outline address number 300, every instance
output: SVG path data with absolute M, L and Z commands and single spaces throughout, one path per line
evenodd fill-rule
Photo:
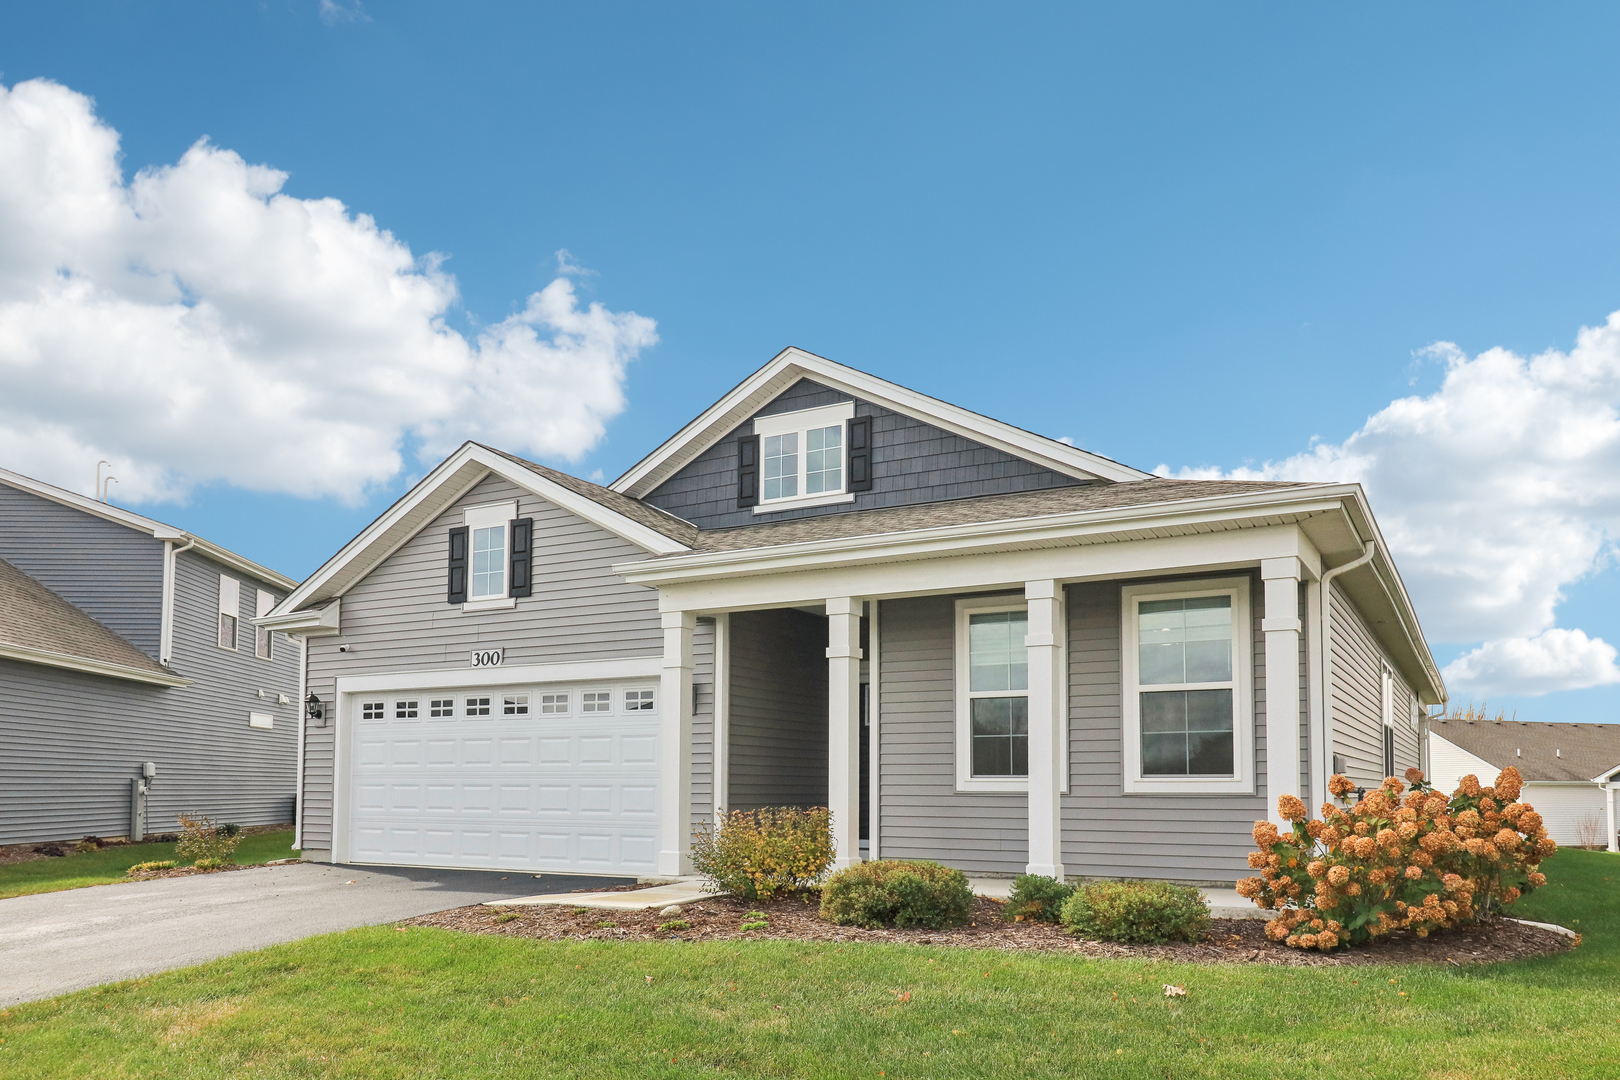
M 495 650 L 476 651 L 472 653 L 472 667 L 491 667 L 500 666 L 504 659 L 504 649 Z

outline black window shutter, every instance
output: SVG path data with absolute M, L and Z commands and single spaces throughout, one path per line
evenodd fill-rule
M 873 485 L 872 462 L 872 417 L 854 417 L 848 423 L 847 458 L 848 492 L 871 491 Z
M 511 524 L 510 588 L 509 595 L 513 597 L 530 597 L 532 592 L 532 519 L 515 519 Z
M 738 458 L 739 468 L 737 504 L 739 508 L 756 506 L 759 501 L 759 435 L 742 436 L 738 442 Z
M 449 529 L 448 603 L 455 604 L 465 603 L 467 599 L 468 549 L 468 527 L 458 527 Z

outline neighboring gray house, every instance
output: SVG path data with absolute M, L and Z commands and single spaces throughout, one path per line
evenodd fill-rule
M 933 858 L 978 874 L 1042 873 L 1229 881 L 1245 874 L 1251 827 L 1287 792 L 1320 804 L 1330 770 L 1367 784 L 1419 762 L 1422 710 L 1446 691 L 1359 485 L 1165 480 L 794 349 L 772 360 L 611 485 L 599 486 L 475 443 L 465 444 L 259 622 L 307 638 L 307 688 L 322 707 L 305 725 L 300 843 L 306 859 L 661 876 L 689 872 L 692 828 L 720 811 L 778 804 L 829 804 L 842 866 L 863 857 Z
M 146 799 L 148 831 L 173 831 L 179 812 L 194 811 L 244 825 L 289 822 L 295 793 L 300 645 L 283 635 L 258 630 L 251 621 L 286 596 L 296 582 L 179 529 L 0 468 L 0 844 L 130 834 L 132 781 L 147 761 L 158 767 Z

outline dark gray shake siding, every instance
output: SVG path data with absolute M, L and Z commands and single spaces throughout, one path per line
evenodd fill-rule
M 1343 756 L 1346 774 L 1359 785 L 1372 786 L 1383 780 L 1382 670 L 1395 670 L 1354 607 L 1335 582 L 1332 586 L 1332 640 L 1334 753 Z M 1414 696 L 1397 671 L 1393 687 L 1396 775 L 1401 776 L 1406 768 L 1420 765 L 1418 734 L 1408 721 Z
M 1255 763 L 1260 795 L 1124 795 L 1122 785 L 1121 582 L 1080 585 L 1067 589 L 1068 634 L 1070 793 L 1062 798 L 1064 862 L 1072 876 L 1151 877 L 1198 881 L 1229 880 L 1244 875 L 1253 821 L 1266 816 L 1263 591 L 1256 580 L 1251 591 L 1254 668 Z M 954 596 L 883 601 L 880 652 L 880 853 L 886 858 L 933 858 L 974 873 L 1020 874 L 1028 860 L 1027 795 L 955 791 Z
M 358 583 L 342 599 L 342 634 L 309 640 L 309 688 L 327 702 L 334 701 L 336 676 L 443 669 L 449 682 L 469 665 L 474 649 L 504 648 L 506 666 L 662 656 L 663 642 L 655 590 L 627 584 L 611 570 L 612 564 L 646 557 L 644 550 L 498 477 L 486 478 Z M 533 595 L 509 610 L 468 613 L 446 602 L 447 529 L 462 524 L 464 507 L 516 498 L 519 516 L 534 519 Z M 307 729 L 303 847 L 309 851 L 331 850 L 334 726 L 330 721 Z
M 155 659 L 159 658 L 164 543 L 148 534 L 0 483 L 0 556 Z
M 730 805 L 735 810 L 784 805 L 823 806 L 827 804 L 828 758 L 827 619 L 793 610 L 732 613 L 730 617 L 730 700 L 729 709 Z
M 276 634 L 271 661 L 256 658 L 251 623 L 259 583 L 189 551 L 178 556 L 173 671 L 195 681 L 191 687 L 165 688 L 12 661 L 0 661 L 0 844 L 88 835 L 124 836 L 129 828 L 129 783 L 143 761 L 156 762 L 159 771 L 148 803 L 148 827 L 153 832 L 175 830 L 179 812 L 195 812 L 246 825 L 291 822 L 296 779 L 298 656 L 296 644 Z M 238 651 L 217 647 L 218 585 L 221 571 L 242 581 Z M 273 730 L 249 728 L 250 711 L 274 716 Z
M 855 415 L 873 417 L 873 490 L 857 494 L 854 502 L 755 515 L 751 509 L 737 509 L 737 439 L 753 432 L 751 419 L 727 435 L 646 496 L 646 501 L 709 530 L 832 513 L 1078 485 L 1078 480 L 890 410 L 857 399 Z M 851 396 L 803 378 L 755 415 L 762 416 L 851 400 Z

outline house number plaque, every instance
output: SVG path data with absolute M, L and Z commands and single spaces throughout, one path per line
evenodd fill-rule
M 500 666 L 504 660 L 504 649 L 473 651 L 472 656 L 472 667 L 493 667 Z

